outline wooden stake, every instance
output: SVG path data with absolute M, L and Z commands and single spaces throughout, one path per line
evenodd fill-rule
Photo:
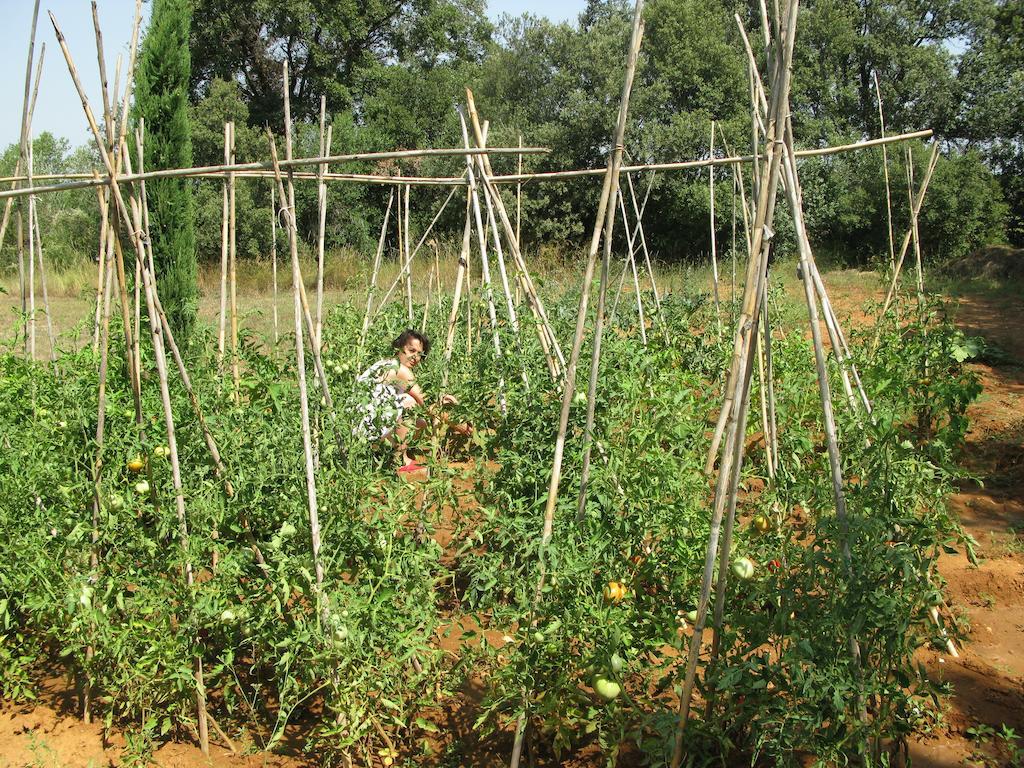
M 218 367 L 223 374 L 226 345 L 226 335 L 228 296 L 229 229 L 229 208 L 228 175 L 222 179 L 221 257 L 220 302 L 218 341 Z M 231 131 L 229 122 L 225 122 L 223 131 L 224 151 L 224 161 L 226 165 L 230 163 L 231 149 Z
M 318 213 L 316 310 L 315 343 L 318 349 L 322 349 L 323 298 L 324 284 L 324 258 L 325 236 L 327 205 L 327 187 L 323 177 L 328 170 L 327 164 L 320 164 L 318 168 Z M 320 110 L 320 156 L 330 155 L 333 125 L 325 130 L 326 114 L 326 97 L 321 95 Z
M 721 309 L 717 255 L 714 180 L 714 166 L 709 164 L 709 209 L 711 258 L 713 271 L 713 293 L 715 305 L 718 337 L 721 341 L 722 332 Z M 714 145 L 715 121 L 712 119 L 709 154 L 710 158 L 714 159 Z
M 466 161 L 469 190 L 478 239 L 478 245 L 480 252 L 484 299 L 486 301 L 492 334 L 492 341 L 496 357 L 500 362 L 503 356 L 492 290 L 486 237 L 483 224 L 479 199 L 474 172 L 472 156 L 467 154 Z M 504 391 L 504 376 L 499 374 L 498 391 L 499 406 L 503 415 L 506 411 L 506 401 Z M 460 111 L 459 115 L 464 144 L 468 149 L 470 145 L 465 119 Z
M 619 112 L 606 174 L 594 227 L 584 276 L 573 344 L 565 369 L 560 417 L 539 550 L 539 573 L 531 610 L 532 622 L 543 592 L 547 568 L 546 557 L 553 530 L 553 522 L 560 482 L 562 462 L 570 407 L 575 393 L 576 368 L 581 348 L 587 316 L 589 293 L 597 258 L 597 253 L 603 227 L 607 238 L 603 254 L 598 306 L 598 320 L 603 316 L 606 295 L 611 243 L 608 219 L 614 221 L 615 211 L 614 196 L 622 158 L 625 128 L 630 94 L 643 32 L 643 12 L 644 0 L 636 0 Z M 529 694 L 524 690 L 523 713 L 517 726 L 510 768 L 517 768 L 525 739 Z M 595 400 L 590 396 L 588 410 Z
M 272 309 L 273 323 L 273 337 L 275 350 L 279 341 L 278 283 L 277 240 L 277 229 L 278 211 L 276 205 L 276 192 L 273 185 L 271 185 L 271 229 L 272 233 L 271 244 L 272 282 L 273 305 Z
M 748 266 L 744 300 L 736 331 L 733 356 L 723 412 L 728 411 L 729 429 L 716 489 L 708 547 L 706 552 L 697 617 L 690 643 L 679 709 L 679 721 L 671 763 L 672 768 L 679 768 L 683 757 L 683 736 L 690 709 L 692 692 L 707 613 L 722 520 L 728 497 L 733 497 L 744 448 L 743 429 L 745 425 L 753 358 L 752 341 L 760 319 L 759 305 L 766 271 L 767 243 L 778 185 L 781 158 L 776 143 L 782 132 L 789 99 L 789 83 L 798 4 L 792 0 L 784 24 L 787 30 L 783 55 L 776 57 L 775 87 L 765 141 L 766 150 L 753 230 L 752 255 Z M 722 563 L 727 563 L 729 552 L 723 548 Z M 718 588 L 725 589 L 721 570 Z M 732 401 L 738 408 L 730 407 Z
M 467 192 L 465 221 L 462 242 L 454 288 L 452 305 L 449 317 L 444 354 L 444 364 L 442 368 L 442 391 L 447 388 L 448 378 L 461 297 L 463 284 L 467 281 L 467 271 L 471 240 L 471 198 Z
M 890 260 L 890 268 L 895 270 L 895 258 L 891 195 L 887 149 L 883 143 L 882 148 L 884 179 L 886 192 L 888 244 Z M 877 71 L 873 69 L 872 74 L 875 87 L 880 125 L 880 137 L 885 138 L 885 123 L 880 88 Z
M 361 358 L 361 353 L 364 347 L 367 333 L 370 322 L 370 315 L 377 278 L 381 264 L 390 214 L 395 197 L 395 192 L 393 188 L 389 196 L 385 215 L 383 219 L 373 264 L 372 271 L 367 293 L 367 302 L 360 333 L 357 358 L 357 363 Z
M 322 620 L 327 620 L 328 605 L 323 599 L 323 583 L 324 571 L 320 556 L 321 547 L 316 484 L 312 446 L 303 339 L 301 291 L 302 287 L 302 278 L 298 255 L 295 210 L 294 187 L 289 180 L 287 196 L 289 241 L 292 269 L 296 361 L 300 398 L 300 418 L 304 452 L 308 510 L 311 532 L 312 556 L 315 571 L 317 608 Z M 283 66 L 286 160 L 291 160 L 291 117 L 287 61 Z M 271 141 L 272 159 L 276 166 L 276 143 Z M 284 189 L 278 172 L 278 190 L 284 200 Z
M 228 259 L 229 273 L 231 352 L 232 360 L 233 398 L 236 405 L 240 400 L 240 368 L 238 326 L 237 281 L 237 260 L 236 193 L 235 180 L 233 174 L 228 174 L 228 193 L 229 207 L 228 214 L 229 246 Z M 236 148 L 235 133 L 235 124 L 232 120 L 229 124 L 229 143 L 230 163 L 234 165 Z
M 872 355 L 877 350 L 884 320 L 895 293 L 898 280 L 913 233 L 912 225 L 904 237 L 888 291 L 876 322 L 876 333 L 871 349 Z M 926 171 L 911 208 L 912 219 L 918 216 L 933 173 L 938 161 L 939 146 L 937 142 L 932 146 L 932 151 Z

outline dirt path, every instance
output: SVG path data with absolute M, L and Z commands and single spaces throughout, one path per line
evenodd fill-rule
M 914 768 L 951 768 L 955 766 L 997 766 L 1024 765 L 1024 473 L 1024 296 L 1010 292 L 983 292 L 966 288 L 950 305 L 956 325 L 969 335 L 982 337 L 990 348 L 980 361 L 969 365 L 981 378 L 983 393 L 968 411 L 971 423 L 962 458 L 965 473 L 949 502 L 965 529 L 978 543 L 979 566 L 973 566 L 964 554 L 942 555 L 938 570 L 947 583 L 948 611 L 969 625 L 969 637 L 958 658 L 932 650 L 921 651 L 920 658 L 932 679 L 949 683 L 952 689 L 943 718 L 912 740 L 909 751 Z M 866 300 L 883 298 L 876 279 L 868 273 L 847 271 L 825 275 L 831 297 L 841 317 L 857 324 L 875 322 L 861 310 Z M 1003 726 L 1012 728 L 1020 738 L 1016 757 L 1001 734 Z

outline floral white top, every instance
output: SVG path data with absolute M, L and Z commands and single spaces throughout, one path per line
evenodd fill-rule
M 402 417 L 405 392 L 404 383 L 393 376 L 399 369 L 399 360 L 391 358 L 378 361 L 357 377 L 356 382 L 357 401 L 355 407 L 362 418 L 353 426 L 353 435 L 369 441 L 377 441 L 389 435 Z

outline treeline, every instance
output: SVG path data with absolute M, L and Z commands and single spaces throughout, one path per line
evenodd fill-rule
M 272 0 L 241 4 L 228 0 L 194 0 L 191 40 L 191 133 L 195 165 L 222 163 L 224 121 L 235 121 L 238 161 L 268 158 L 266 127 L 283 134 L 282 63 L 288 62 L 298 156 L 319 151 L 319 98 L 326 95 L 335 153 L 463 144 L 457 110 L 472 87 L 481 116 L 490 121 L 489 144 L 546 146 L 552 153 L 523 160 L 529 171 L 603 167 L 619 98 L 632 4 L 621 0 L 593 0 L 573 24 L 527 16 L 488 21 L 483 0 L 369 0 L 357 4 L 316 0 Z M 881 135 L 875 80 L 880 86 L 886 134 L 932 127 L 943 151 L 925 203 L 921 231 L 926 258 L 950 261 L 990 242 L 1024 242 L 1024 191 L 1019 177 L 1024 163 L 1024 0 L 939 0 L 925 4 L 910 1 L 811 0 L 801 5 L 792 96 L 794 132 L 802 146 L 817 147 Z M 713 120 L 715 152 L 747 153 L 751 144 L 749 84 L 736 13 L 761 52 L 759 5 L 725 0 L 648 0 L 645 37 L 627 127 L 627 156 L 635 163 L 707 157 Z M 865 263 L 889 253 L 882 151 L 875 149 L 802 162 L 808 223 L 817 248 L 849 263 Z M 707 170 L 661 174 L 654 180 L 644 218 L 648 243 L 664 260 L 703 259 L 710 249 L 708 174 Z M 523 237 L 527 245 L 579 246 L 592 223 L 599 183 L 593 179 L 523 186 Z M 390 191 L 385 187 L 332 184 L 330 192 L 326 246 L 372 249 Z M 241 258 L 263 258 L 270 248 L 270 184 L 247 180 L 237 186 L 238 252 Z M 220 258 L 221 187 L 218 182 L 194 181 L 198 257 L 204 261 Z M 730 170 L 719 169 L 716 174 L 716 227 L 721 249 L 732 243 L 735 190 Z M 897 144 L 888 153 L 897 241 L 908 217 L 906 151 Z M 465 166 L 459 159 L 425 160 L 398 165 L 346 166 L 343 170 L 458 175 Z M 315 183 L 300 183 L 297 216 L 306 243 L 314 243 L 317 224 Z M 448 190 L 413 188 L 413 230 L 424 228 Z M 441 234 L 460 235 L 464 208 L 453 204 L 440 224 Z M 84 161 L 90 153 L 65 147 L 54 164 Z M 929 150 L 919 142 L 912 147 L 918 181 Z M 497 171 L 514 171 L 514 156 L 494 160 Z M 83 217 L 93 217 L 86 195 L 78 195 Z M 36 149 L 36 172 L 44 172 L 45 154 Z M 646 189 L 647 177 L 633 179 L 640 197 Z M 2 162 L 12 168 L 17 151 L 9 150 Z

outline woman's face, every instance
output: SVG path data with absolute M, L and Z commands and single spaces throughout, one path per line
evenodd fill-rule
M 423 346 L 421 340 L 412 337 L 403 347 L 398 350 L 398 359 L 400 364 L 410 368 L 413 368 L 419 364 L 423 357 Z

